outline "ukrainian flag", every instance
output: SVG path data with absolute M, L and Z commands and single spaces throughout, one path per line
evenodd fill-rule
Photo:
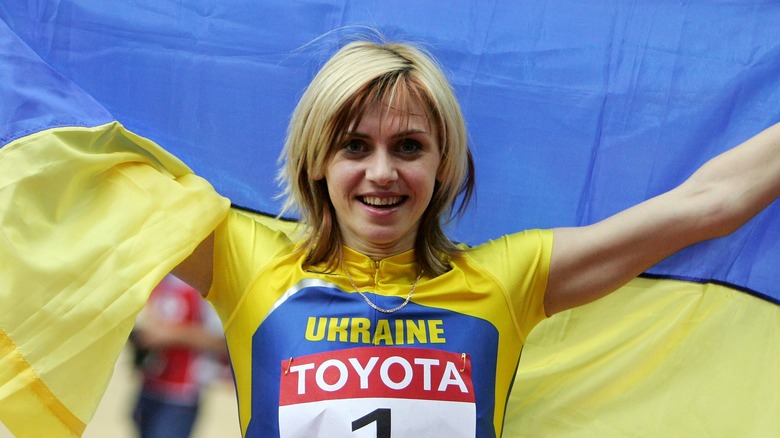
M 342 0 L 191 1 L 5 0 L 0 5 L 0 363 L 0 420 L 18 436 L 79 436 L 93 414 L 138 309 L 153 286 L 211 230 L 229 207 L 211 184 L 237 208 L 274 214 L 280 209 L 274 177 L 289 114 L 310 78 L 349 33 L 373 26 L 392 39 L 419 41 L 443 63 L 463 106 L 477 163 L 478 191 L 470 212 L 449 230 L 455 239 L 472 244 L 522 229 L 589 224 L 678 185 L 703 162 L 780 120 L 780 3 L 748 0 L 735 2 L 612 0 L 450 1 L 366 2 Z M 611 296 L 544 321 L 533 332 L 523 352 L 507 411 L 504 437 L 780 437 L 780 372 L 780 206 L 776 203 L 732 235 L 693 246 L 663 261 Z
M 0 21 L 0 138 L 3 144 L 0 155 L 0 359 L 0 420 L 18 437 L 80 436 L 93 414 L 109 380 L 118 355 L 150 290 L 214 228 L 227 209 L 227 202 L 215 193 L 208 183 L 192 174 L 188 167 L 150 141 L 129 132 L 83 91 L 43 62 Z

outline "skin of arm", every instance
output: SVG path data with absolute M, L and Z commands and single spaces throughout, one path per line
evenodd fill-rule
M 595 300 L 615 290 L 663 259 L 688 246 L 705 240 L 728 235 L 761 211 L 780 196 L 780 124 L 775 124 L 736 147 L 717 156 L 706 163 L 681 185 L 665 193 L 627 209 L 604 220 L 588 226 L 555 229 L 550 273 L 545 300 L 545 308 L 548 316 Z
M 173 269 L 172 274 L 187 283 L 204 296 L 208 293 L 212 282 L 213 274 L 213 260 L 214 234 L 212 231 L 198 246 L 190 256 Z

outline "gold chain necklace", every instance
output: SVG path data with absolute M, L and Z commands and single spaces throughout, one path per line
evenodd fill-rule
M 419 271 L 417 277 L 410 290 L 404 302 L 398 306 L 390 309 L 385 309 L 380 307 L 375 304 L 357 287 L 345 265 L 344 264 L 343 268 L 346 275 L 348 279 L 352 286 L 355 290 L 366 302 L 369 306 L 377 311 L 387 314 L 393 313 L 405 307 L 409 303 L 411 298 L 422 275 L 422 270 Z

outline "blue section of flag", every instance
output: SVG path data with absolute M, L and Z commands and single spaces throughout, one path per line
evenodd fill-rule
M 677 185 L 706 160 L 780 120 L 780 5 L 776 2 L 578 1 L 451 1 L 366 2 L 345 0 L 194 1 L 189 2 L 74 0 L 50 1 L 4 0 L 0 6 L 2 57 L 0 61 L 0 138 L 4 143 L 36 130 L 64 124 L 95 124 L 115 118 L 134 132 L 154 140 L 184 160 L 238 206 L 276 214 L 280 207 L 274 177 L 289 115 L 310 78 L 355 26 L 376 27 L 391 39 L 419 41 L 441 60 L 463 105 L 477 162 L 478 192 L 473 208 L 451 231 L 455 239 L 473 244 L 526 228 L 589 224 Z M 780 207 L 776 203 L 735 234 L 687 249 L 650 269 L 652 275 L 729 284 L 774 302 L 780 302 Z
M 20 39 L 8 27 L 4 22 L 0 20 L 0 85 L 0 146 L 27 135 L 49 128 L 63 126 L 97 126 L 114 120 L 110 114 L 93 98 L 46 64 Z

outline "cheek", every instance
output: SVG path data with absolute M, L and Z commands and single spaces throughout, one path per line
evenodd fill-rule
M 356 177 L 354 171 L 350 172 L 349 166 L 340 166 L 336 164 L 327 168 L 324 176 L 331 198 L 338 198 L 344 196 L 349 192 L 350 188 L 354 186 Z
M 327 189 L 328 195 L 332 203 L 339 198 L 340 189 L 339 180 L 336 174 L 332 175 L 326 174 L 325 176 L 324 183 Z
M 417 194 L 417 199 L 427 204 L 430 200 L 434 191 L 436 180 L 436 175 L 426 171 L 427 172 L 417 172 L 413 174 L 410 174 L 406 180 L 407 184 L 412 187 Z
M 421 168 L 419 174 L 419 178 L 420 184 L 424 186 L 426 191 L 433 192 L 435 186 L 441 175 L 442 170 L 439 165 L 439 160 L 429 163 Z

